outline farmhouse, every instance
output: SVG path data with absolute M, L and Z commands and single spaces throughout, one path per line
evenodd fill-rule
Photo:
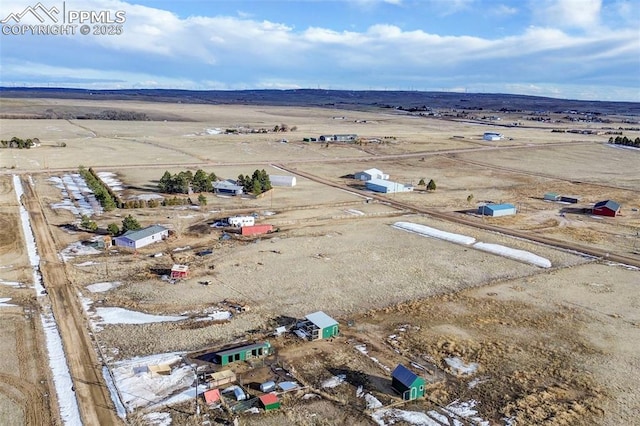
M 413 186 L 408 185 L 404 185 L 399 183 L 381 179 L 372 179 L 365 182 L 366 189 L 376 192 L 385 193 L 408 192 L 413 191 Z
M 512 215 L 516 214 L 516 207 L 512 204 L 508 204 L 491 204 L 483 205 L 479 206 L 478 210 L 478 214 L 483 215 L 496 217 L 503 216 Z
M 222 181 L 214 182 L 213 185 L 214 191 L 215 193 L 235 195 L 241 195 L 243 192 L 243 187 L 239 185 L 233 180 L 229 179 Z
M 605 216 L 614 217 L 619 213 L 621 208 L 620 204 L 612 200 L 604 200 L 606 201 L 601 201 L 595 204 L 593 208 L 593 215 L 600 215 Z
M 373 179 L 377 179 L 388 180 L 390 175 L 384 173 L 380 170 L 375 168 L 371 168 L 354 174 L 354 178 L 358 180 L 365 181 L 369 181 Z
M 301 333 L 296 333 L 312 340 L 316 340 L 327 339 L 338 335 L 339 331 L 339 325 L 337 321 L 321 311 L 316 312 L 306 316 L 304 321 L 298 324 L 297 329 Z
M 115 246 L 137 249 L 163 240 L 168 237 L 169 233 L 168 229 L 159 225 L 153 225 L 146 228 L 134 231 L 128 231 L 118 237 L 114 238 L 114 242 Z
M 418 398 L 424 396 L 425 384 L 425 380 L 412 372 L 401 364 L 399 364 L 392 373 L 392 388 L 401 395 L 404 400 L 413 400 Z
M 483 139 L 489 141 L 498 141 L 504 138 L 504 137 L 501 133 L 491 132 L 485 132 L 483 136 Z
M 272 186 L 291 187 L 296 186 L 296 177 L 294 176 L 278 175 L 269 175 L 269 179 L 271 183 Z

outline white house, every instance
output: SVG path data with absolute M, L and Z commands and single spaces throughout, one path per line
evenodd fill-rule
M 491 132 L 485 132 L 483 136 L 483 139 L 489 141 L 497 141 L 503 139 L 504 137 L 501 133 Z
M 122 235 L 114 238 L 114 243 L 116 246 L 134 249 L 138 249 L 153 243 L 160 242 L 169 236 L 169 229 L 159 225 L 153 225 L 146 228 L 134 231 L 128 231 Z
M 226 220 L 230 226 L 239 227 L 250 226 L 254 226 L 255 224 L 255 218 L 252 216 L 233 216 L 235 217 L 230 217 Z
M 296 186 L 296 177 L 294 176 L 278 175 L 269 175 L 269 179 L 271 183 L 272 186 L 278 186 L 291 187 Z
M 371 168 L 354 174 L 354 178 L 358 180 L 364 181 L 368 181 L 374 179 L 378 179 L 385 180 L 389 179 L 389 175 L 384 173 L 380 170 L 375 168 Z

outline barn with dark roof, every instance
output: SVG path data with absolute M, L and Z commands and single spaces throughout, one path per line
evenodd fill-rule
M 595 204 L 593 208 L 593 215 L 600 215 L 604 216 L 615 217 L 620 211 L 620 204 L 612 200 L 604 200 L 606 201 L 601 201 Z

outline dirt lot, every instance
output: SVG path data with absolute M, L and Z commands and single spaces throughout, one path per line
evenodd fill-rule
M 366 202 L 362 196 L 299 177 L 295 188 L 277 188 L 262 199 L 208 196 L 208 206 L 198 209 L 159 208 L 109 212 L 94 218 L 102 229 L 131 212 L 143 225 L 166 224 L 178 235 L 132 254 L 121 250 L 74 258 L 64 267 L 70 283 L 97 307 L 121 307 L 148 313 L 197 317 L 208 310 L 224 308 L 227 298 L 247 304 L 250 309 L 221 322 L 191 320 L 139 325 L 104 325 L 94 336 L 113 361 L 168 351 L 193 350 L 270 333 L 280 320 L 322 310 L 341 320 L 342 336 L 330 342 L 307 344 L 291 338 L 277 339 L 278 359 L 293 368 L 295 377 L 310 388 L 284 396 L 284 410 L 259 417 L 241 416 L 242 424 L 329 424 L 328 417 L 360 424 L 372 424 L 364 399 L 355 395 L 360 385 L 385 405 L 398 402 L 388 383 L 390 369 L 400 362 L 428 363 L 447 380 L 430 385 L 429 398 L 400 407 L 429 414 L 456 400 L 477 400 L 478 415 L 494 424 L 504 424 L 503 418 L 515 418 L 518 424 L 630 424 L 640 406 L 635 384 L 640 377 L 634 346 L 640 321 L 634 288 L 639 272 L 546 246 L 400 210 L 380 202 Z M 361 188 L 344 176 L 371 167 L 383 169 L 394 180 L 416 184 L 421 178 L 436 180 L 438 190 L 388 195 L 390 199 L 488 222 L 629 255 L 636 251 L 635 233 L 640 226 L 638 188 L 640 176 L 634 167 L 638 153 L 604 146 L 602 137 L 549 132 L 551 127 L 504 129 L 507 140 L 487 143 L 480 139 L 487 126 L 373 112 L 337 112 L 331 109 L 185 105 L 77 101 L 23 100 L 50 105 L 74 103 L 75 107 L 113 107 L 178 115 L 182 121 L 120 122 L 77 120 L 3 120 L 1 137 L 40 137 L 44 146 L 28 151 L 11 150 L 0 158 L 0 167 L 16 166 L 15 171 L 51 169 L 32 176 L 58 250 L 93 235 L 61 227 L 78 220 L 68 211 L 48 208 L 62 196 L 46 178 L 60 175 L 58 168 L 75 169 L 79 163 L 117 173 L 128 187 L 125 196 L 150 192 L 164 170 L 205 169 L 227 179 L 258 168 L 284 175 L 270 163 L 281 163 L 335 182 Z M 459 245 L 409 233 L 390 227 L 396 221 L 412 222 L 535 253 L 552 261 L 552 269 L 545 269 Z M 275 225 L 279 231 L 263 238 L 220 240 L 222 233 L 208 225 L 235 212 L 259 213 L 258 221 Z M 623 216 L 606 220 L 564 211 L 565 206 L 539 199 L 548 191 L 581 196 L 580 208 L 609 197 L 623 203 Z M 9 233 L 0 234 L 0 259 L 13 267 L 0 270 L 4 280 L 30 281 L 22 242 Z M 18 218 L 9 178 L 0 175 L 0 229 L 17 229 Z M 308 144 L 295 140 L 326 133 L 356 133 L 386 142 L 357 145 Z M 238 127 L 271 128 L 280 122 L 299 127 L 281 144 L 282 134 L 212 135 L 206 129 Z M 518 216 L 492 219 L 465 214 L 486 200 L 516 203 Z M 186 263 L 192 268 L 190 278 L 171 285 L 156 273 L 175 263 Z M 456 377 L 443 359 L 454 356 L 480 365 L 473 376 Z M 106 293 L 90 293 L 85 286 L 104 281 L 122 283 Z M 347 374 L 347 383 L 330 390 L 321 383 L 337 374 Z M 0 296 L 15 297 L 22 291 L 0 286 Z M 11 407 L 19 423 L 21 410 L 4 398 L 0 403 Z M 185 425 L 189 416 L 174 412 L 174 422 Z M 11 327 L 0 331 L 12 346 Z M 197 257 L 197 250 L 213 249 L 211 256 Z M 301 399 L 305 393 L 317 393 L 321 398 Z M 366 345 L 369 357 L 356 349 L 358 344 Z

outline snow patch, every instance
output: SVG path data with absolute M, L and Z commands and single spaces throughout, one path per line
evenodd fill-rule
M 364 395 L 365 400 L 367 403 L 367 407 L 368 409 L 372 409 L 381 408 L 383 405 L 379 400 L 369 393 L 368 393 Z
M 527 251 L 515 249 L 497 244 L 493 244 L 479 242 L 473 245 L 473 248 L 483 251 L 520 261 L 544 268 L 550 268 L 552 265 L 550 260 Z
M 153 315 L 117 307 L 98 307 L 96 310 L 96 316 L 102 317 L 102 321 L 95 321 L 99 324 L 144 324 L 162 322 L 180 321 L 189 318 L 185 316 L 171 316 Z
M 172 423 L 172 421 L 170 413 L 164 412 L 153 412 L 144 415 L 143 417 L 147 423 L 151 426 L 170 426 Z
M 102 282 L 93 284 L 87 286 L 86 289 L 93 293 L 97 293 L 104 292 L 108 291 L 121 285 L 121 282 Z
M 416 233 L 421 235 L 439 239 L 459 244 L 468 245 L 472 244 L 476 242 L 475 238 L 459 234 L 452 233 L 440 230 L 423 225 L 406 222 L 397 222 L 392 225 L 395 228 L 410 232 Z
M 62 251 L 60 252 L 60 256 L 63 261 L 67 262 L 76 256 L 80 256 L 100 254 L 101 251 L 88 244 L 84 244 L 81 240 L 71 244 Z
M 17 288 L 21 288 L 25 287 L 25 285 L 21 283 L 17 282 L 5 281 L 1 279 L 0 280 L 0 285 L 2 285 Z
M 321 386 L 324 388 L 334 388 L 345 382 L 346 378 L 346 374 L 338 374 L 340 375 L 333 376 L 333 377 L 322 382 Z
M 465 364 L 460 358 L 456 357 L 450 357 L 444 359 L 451 369 L 455 371 L 457 374 L 464 375 L 468 375 L 472 374 L 476 372 L 480 364 L 475 363 L 471 363 Z
M 117 178 L 115 173 L 111 172 L 98 172 L 97 175 L 102 181 L 106 185 L 115 192 L 118 192 L 124 189 L 123 183 Z
M 12 300 L 12 298 L 0 298 L 0 307 L 14 307 L 18 305 L 6 303 Z
M 115 405 L 118 416 L 124 420 L 126 419 L 126 410 L 121 401 L 116 388 L 113 378 L 110 373 L 107 366 L 103 366 L 102 373 L 110 393 L 110 396 Z

